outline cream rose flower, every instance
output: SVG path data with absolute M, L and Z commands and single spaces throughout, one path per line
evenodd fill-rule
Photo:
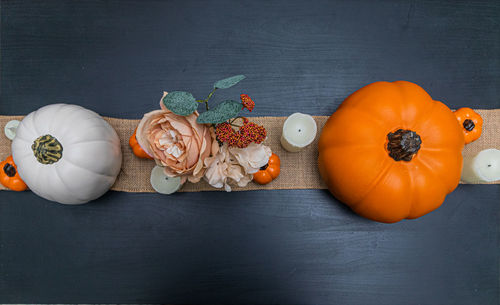
M 188 116 L 180 116 L 167 109 L 162 102 L 167 93 L 165 91 L 160 103 L 161 110 L 152 111 L 144 115 L 138 126 L 136 137 L 139 144 L 148 154 L 154 158 L 158 165 L 164 166 L 166 176 L 175 177 L 180 176 L 182 184 L 187 180 L 194 183 L 198 182 L 203 176 L 205 171 L 204 162 L 206 158 L 216 154 L 218 150 L 218 146 L 213 129 L 205 124 L 199 124 L 195 121 L 199 115 L 196 111 L 192 114 Z
M 224 187 L 227 192 L 231 191 L 230 182 L 235 182 L 238 186 L 243 187 L 247 185 L 253 178 L 253 173 L 257 172 L 261 167 L 267 164 L 272 153 L 270 148 L 262 144 L 251 143 L 247 148 L 239 148 L 229 147 L 226 142 L 220 148 L 218 152 L 215 156 L 205 159 L 205 164 L 207 168 L 204 178 L 210 185 L 216 188 L 220 188 Z
M 246 174 L 253 174 L 259 171 L 259 169 L 267 164 L 272 154 L 271 149 L 267 146 L 253 142 L 244 148 L 233 147 L 229 147 L 229 151 L 236 158 L 238 162 L 244 169 Z

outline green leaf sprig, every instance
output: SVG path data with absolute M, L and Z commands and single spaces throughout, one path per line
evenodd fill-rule
M 197 119 L 197 122 L 201 124 L 218 124 L 224 122 L 228 120 L 236 117 L 239 113 L 241 109 L 241 103 L 233 100 L 225 100 L 218 105 L 214 108 L 205 112 L 201 113 Z
M 212 109 L 209 108 L 209 101 L 217 89 L 227 89 L 232 87 L 239 83 L 241 80 L 245 79 L 245 75 L 237 75 L 214 82 L 213 89 L 205 99 L 195 99 L 191 93 L 182 91 L 174 91 L 167 94 L 163 100 L 164 105 L 170 110 L 176 114 L 183 116 L 188 116 L 197 110 L 199 103 L 204 103 L 206 107 L 206 111 L 200 114 L 197 120 L 198 123 L 203 124 L 219 124 L 233 118 L 237 117 L 242 108 L 242 103 L 232 100 L 225 100 Z

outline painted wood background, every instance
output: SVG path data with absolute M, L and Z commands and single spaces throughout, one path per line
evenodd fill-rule
M 171 196 L 111 192 L 91 204 L 71 207 L 50 203 L 30 193 L 0 192 L 0 303 L 196 303 L 285 304 L 289 303 L 342 304 L 499 304 L 500 185 L 460 185 L 438 210 L 422 218 L 391 225 L 375 223 L 356 216 L 323 190 L 306 190 L 223 193 L 184 193 Z M 218 100 L 247 92 L 257 103 L 253 115 L 288 115 L 297 111 L 327 116 L 353 91 L 373 81 L 406 79 L 420 84 L 435 98 L 453 107 L 500 108 L 500 1 L 260 1 L 19 1 L 1 1 L 0 76 L 0 114 L 26 114 L 48 103 L 64 102 L 82 105 L 108 117 L 137 118 L 156 107 L 163 90 L 187 90 L 200 97 L 207 95 L 214 80 L 242 72 L 249 77 L 236 88 L 217 93 Z

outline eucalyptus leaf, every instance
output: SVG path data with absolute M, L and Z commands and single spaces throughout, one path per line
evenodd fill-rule
M 226 89 L 231 87 L 235 85 L 241 81 L 242 80 L 246 78 L 244 75 L 238 75 L 220 80 L 214 83 L 214 88 L 221 89 Z
M 222 102 L 214 108 L 205 112 L 201 113 L 197 119 L 197 122 L 201 124 L 216 124 L 224 122 L 228 120 L 237 116 L 240 111 L 242 107 L 241 103 L 233 100 L 227 100 Z
M 167 94 L 163 100 L 164 105 L 170 110 L 176 114 L 184 116 L 187 116 L 193 113 L 198 107 L 198 103 L 192 94 L 188 92 L 180 91 L 174 91 Z

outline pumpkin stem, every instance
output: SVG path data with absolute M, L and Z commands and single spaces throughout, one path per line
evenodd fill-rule
M 52 164 L 58 161 L 62 156 L 63 148 L 60 142 L 54 137 L 50 135 L 44 135 L 36 139 L 31 147 L 33 151 L 34 155 L 37 159 L 37 161 L 43 164 Z
M 475 125 L 473 121 L 469 119 L 465 119 L 463 123 L 463 127 L 468 131 L 472 131 L 475 127 Z
M 16 173 L 16 170 L 14 166 L 8 163 L 7 162 L 3 168 L 4 173 L 9 177 L 14 177 Z
M 410 161 L 413 157 L 418 151 L 422 142 L 420 137 L 415 131 L 399 129 L 396 132 L 387 134 L 388 140 L 387 148 L 389 152 L 389 156 L 393 158 L 396 161 Z
M 260 170 L 266 170 L 268 168 L 269 164 L 268 162 L 267 164 L 261 167 Z

